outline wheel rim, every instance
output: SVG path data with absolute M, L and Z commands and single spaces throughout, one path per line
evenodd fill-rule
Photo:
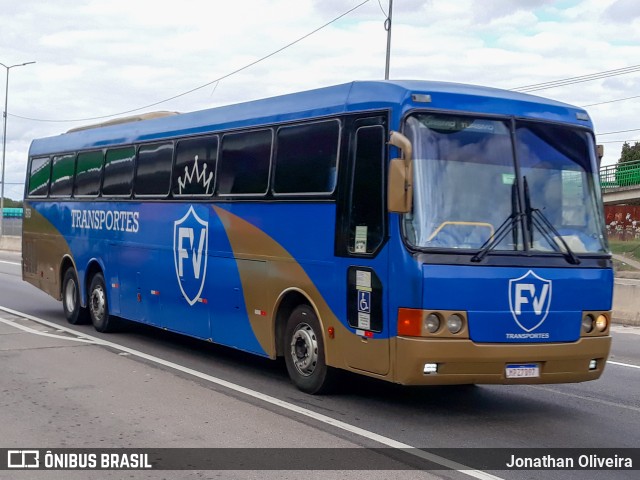
M 304 376 L 310 376 L 315 370 L 318 360 L 318 346 L 317 337 L 311 326 L 305 323 L 301 323 L 296 328 L 291 341 L 291 349 L 290 353 L 293 364 L 298 372 Z
M 100 286 L 96 286 L 93 290 L 91 294 L 91 312 L 94 319 L 98 321 L 102 321 L 105 313 L 106 305 L 106 299 L 104 289 Z
M 74 312 L 76 307 L 76 284 L 74 279 L 68 279 L 65 289 L 65 301 L 67 308 L 69 312 Z

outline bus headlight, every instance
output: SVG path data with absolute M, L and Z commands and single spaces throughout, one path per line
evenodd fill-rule
M 597 318 L 595 322 L 595 326 L 598 331 L 602 332 L 606 329 L 608 325 L 608 321 L 606 316 L 601 314 Z
M 434 313 L 431 313 L 425 318 L 423 326 L 423 330 L 433 334 L 439 330 L 440 326 L 440 319 L 438 315 Z
M 449 331 L 453 334 L 455 334 L 461 331 L 463 326 L 463 321 L 461 317 L 457 314 L 451 314 L 447 319 L 447 327 Z
M 582 324 L 582 328 L 585 333 L 589 333 L 592 332 L 594 324 L 594 320 L 592 315 L 586 315 L 583 317 Z
M 422 337 L 431 340 L 453 338 L 459 339 L 464 338 L 468 338 L 467 317 L 467 313 L 463 311 L 439 311 L 419 309 L 403 308 L 398 308 L 397 331 L 398 336 L 415 337 Z

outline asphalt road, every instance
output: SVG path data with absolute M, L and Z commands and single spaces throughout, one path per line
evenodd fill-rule
M 613 356 L 601 380 L 582 384 L 538 386 L 402 387 L 349 375 L 337 395 L 308 397 L 290 384 L 283 364 L 142 326 L 130 325 L 121 333 L 102 335 L 87 326 L 72 326 L 74 332 L 115 343 L 111 346 L 41 336 L 5 323 L 0 325 L 0 403 L 1 447 L 155 447 L 378 447 L 396 444 L 425 448 L 638 448 L 640 441 L 640 328 L 614 327 Z M 0 306 L 23 312 L 67 328 L 60 303 L 20 280 L 19 256 L 1 252 L 0 257 Z M 273 478 L 427 478 L 423 472 L 363 472 L 343 470 L 324 472 L 181 472 L 156 478 L 264 478 L 274 474 Z M 504 479 L 546 478 L 573 479 L 595 478 L 636 479 L 638 465 L 635 471 L 493 471 L 488 473 Z M 90 472 L 39 472 L 39 478 L 65 478 L 81 473 L 77 478 L 125 478 Z M 55 332 L 56 328 L 0 313 L 28 329 Z M 448 478 L 473 478 L 466 473 L 454 471 L 435 471 L 436 476 Z M 148 472 L 127 472 L 126 478 L 150 478 Z M 4 475 L 0 470 L 0 478 L 35 478 Z M 484 472 L 474 472 L 473 476 L 483 479 Z M 55 335 L 73 337 L 66 330 Z M 136 352 L 148 355 L 142 359 Z

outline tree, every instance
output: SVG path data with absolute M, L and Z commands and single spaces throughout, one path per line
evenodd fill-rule
M 640 157 L 640 142 L 637 142 L 632 146 L 626 142 L 622 146 L 621 156 L 618 162 L 615 175 L 617 185 L 621 187 L 626 186 L 640 185 Z
M 636 142 L 632 147 L 629 143 L 625 142 L 622 147 L 621 156 L 618 163 L 626 163 L 634 161 L 640 161 L 640 142 Z
M 21 208 L 24 206 L 23 205 L 22 201 L 18 201 L 10 199 L 5 197 L 4 200 L 4 207 L 7 208 Z

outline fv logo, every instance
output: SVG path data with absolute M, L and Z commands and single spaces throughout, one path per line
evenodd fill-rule
M 188 211 L 181 219 L 174 222 L 174 234 L 173 239 L 175 268 L 179 286 L 184 297 L 190 305 L 194 305 L 201 296 L 205 281 L 207 268 L 208 246 L 208 222 L 199 217 L 191 205 Z
M 552 282 L 541 277 L 529 270 L 526 274 L 518 278 L 509 281 L 509 301 L 511 313 L 516 323 L 526 332 L 531 332 L 540 326 L 544 321 L 548 315 L 551 302 L 552 290 Z

